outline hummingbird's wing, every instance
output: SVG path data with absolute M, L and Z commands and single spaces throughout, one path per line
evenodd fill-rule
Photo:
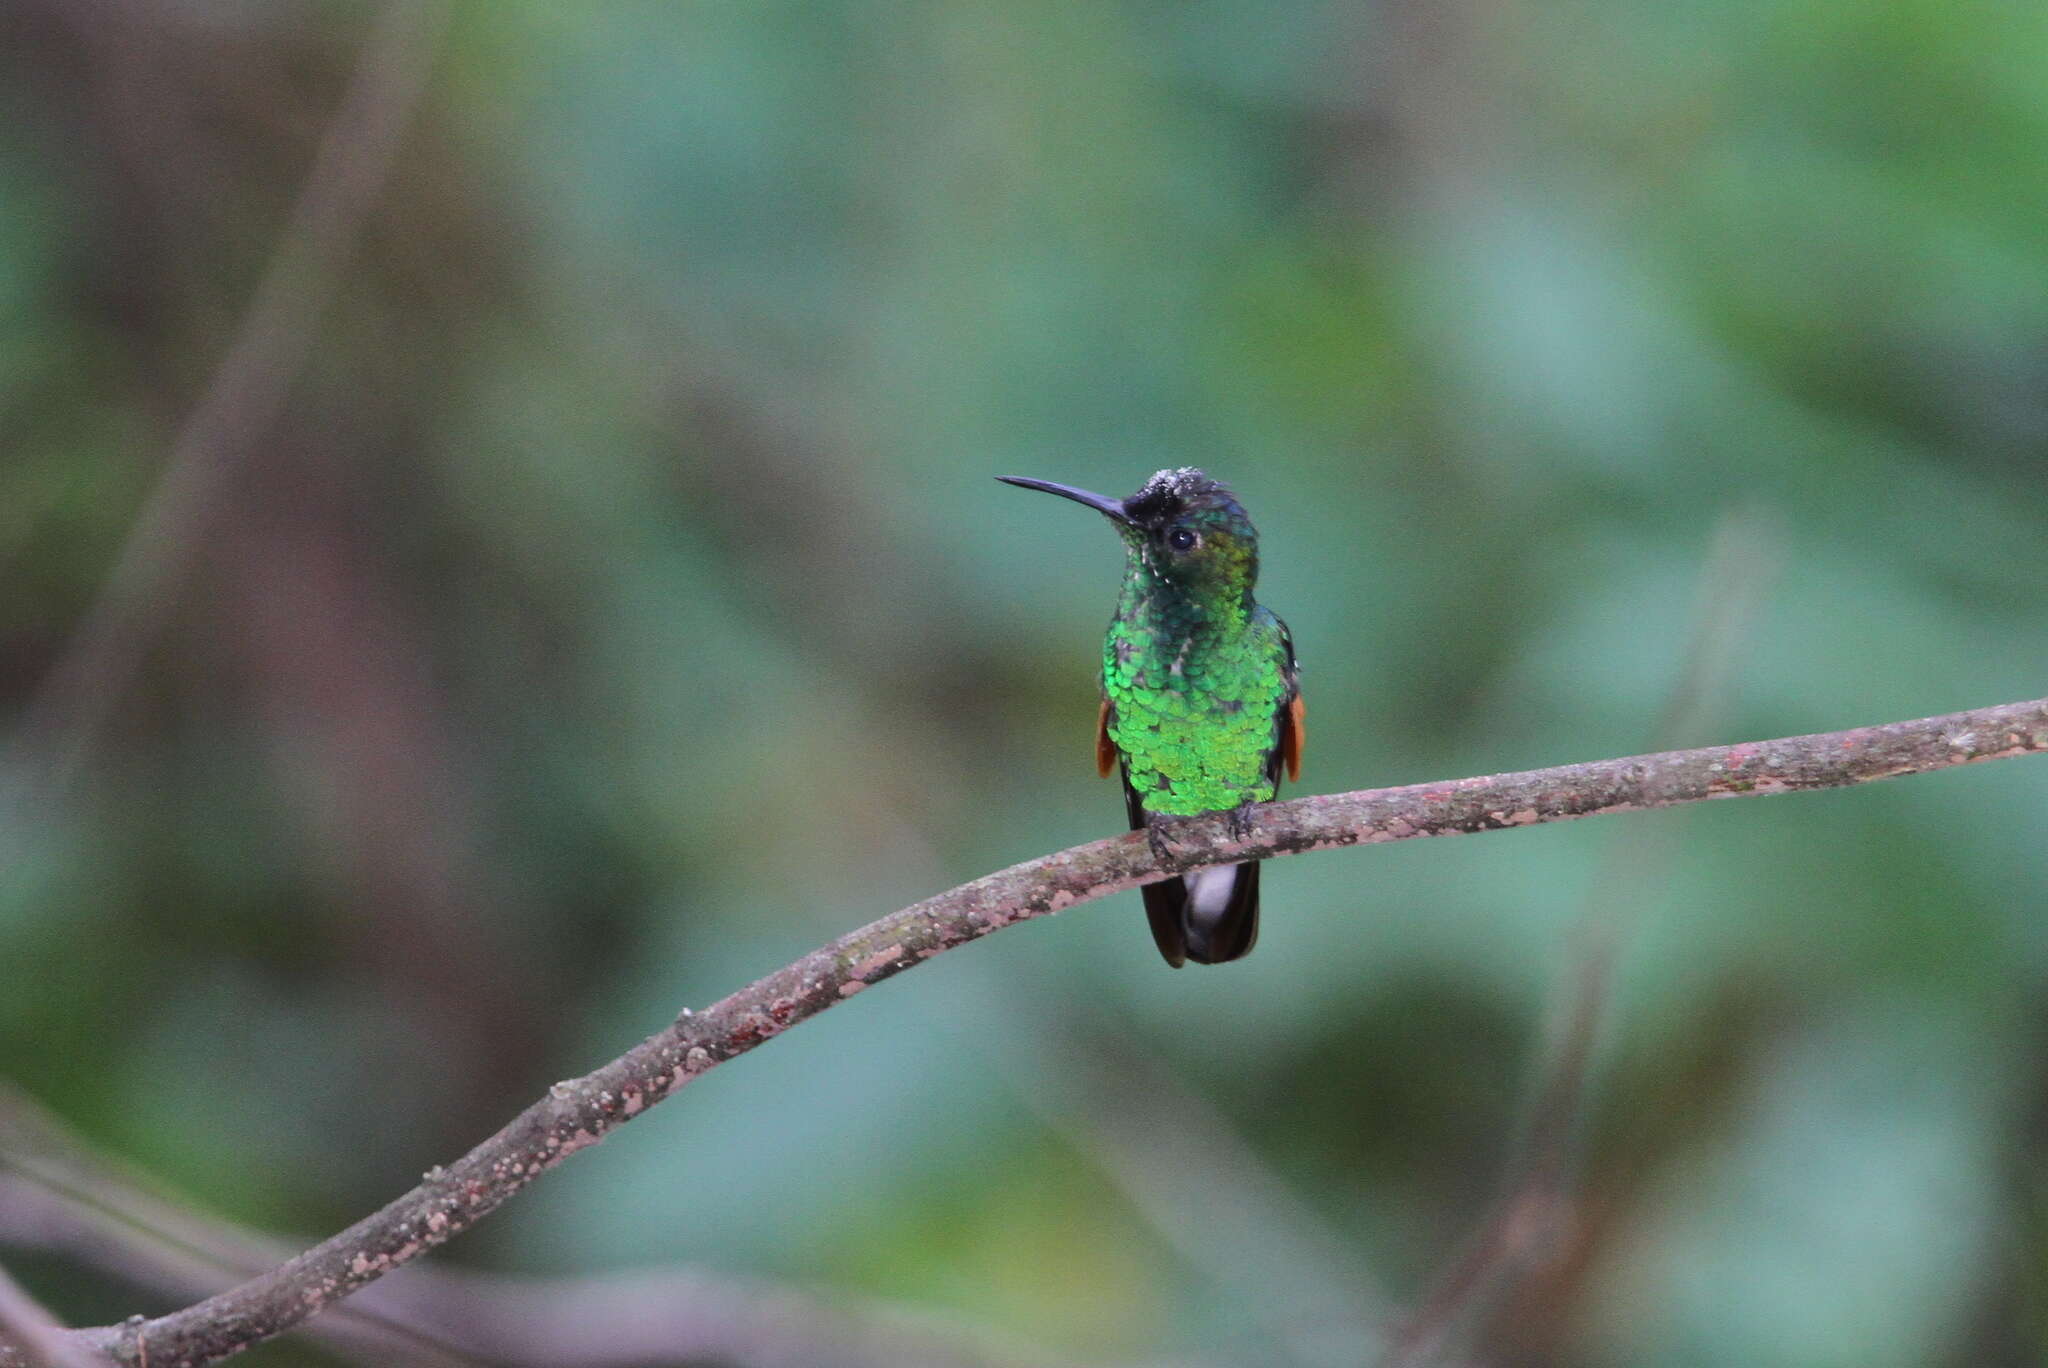
M 1105 696 L 1100 702 L 1096 740 L 1096 760 L 1099 777 L 1107 777 L 1118 767 L 1118 754 L 1110 734 L 1111 706 L 1110 700 Z
M 1299 782 L 1303 744 L 1305 737 L 1305 709 L 1299 685 L 1299 666 L 1295 657 L 1290 633 L 1284 623 L 1280 623 L 1281 640 L 1285 653 L 1284 677 L 1287 689 L 1278 720 L 1277 742 L 1273 759 L 1269 764 L 1268 775 L 1277 788 L 1283 765 L 1289 782 Z

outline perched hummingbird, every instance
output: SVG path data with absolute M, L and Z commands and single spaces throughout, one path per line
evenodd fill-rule
M 1174 819 L 1228 811 L 1234 833 L 1249 831 L 1251 805 L 1275 798 L 1282 764 L 1298 780 L 1303 734 L 1303 710 L 1290 634 L 1282 621 L 1252 597 L 1257 571 L 1257 533 L 1230 490 L 1195 468 L 1161 470 L 1123 501 L 1046 480 L 998 476 L 1004 482 L 1073 499 L 1106 515 L 1119 531 L 1127 554 L 1123 588 L 1105 639 L 1095 755 L 1100 775 L 1120 770 L 1131 828 L 1146 830 L 1156 850 L 1166 854 L 1165 830 Z M 1248 863 L 1164 879 L 1140 889 L 1156 944 L 1169 965 L 1226 963 L 1250 953 L 1258 933 L 1259 863 Z

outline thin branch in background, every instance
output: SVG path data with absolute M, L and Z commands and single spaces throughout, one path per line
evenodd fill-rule
M 1501 1195 L 1462 1252 L 1423 1295 L 1394 1337 L 1381 1368 L 1415 1368 L 1436 1361 L 1455 1329 L 1485 1314 L 1483 1303 L 1503 1297 L 1514 1280 L 1569 1235 L 1590 1075 L 1603 1030 L 1614 966 L 1639 918 L 1665 888 L 1680 845 L 1680 830 L 1668 821 L 1616 834 L 1607 847 L 1572 938 L 1571 964 L 1557 985 L 1533 1089 L 1500 1180 Z M 1734 665 L 1782 557 L 1783 530 L 1762 508 L 1750 507 L 1724 516 L 1714 532 L 1692 628 L 1678 675 L 1652 732 L 1651 744 L 1667 748 L 1711 733 L 1725 706 Z
M 819 1297 L 768 1281 L 684 1268 L 567 1278 L 522 1277 L 424 1266 L 373 1286 L 307 1325 L 306 1331 L 333 1348 L 384 1368 L 631 1368 L 710 1361 L 741 1368 L 803 1368 L 829 1362 L 837 1368 L 1053 1368 L 1064 1362 L 971 1325 L 876 1300 Z M 34 1249 L 182 1301 L 202 1298 L 286 1260 L 292 1249 L 277 1240 L 202 1214 L 144 1186 L 29 1098 L 0 1081 L 0 1248 Z
M 203 1298 L 288 1258 L 289 1248 L 225 1226 L 197 1237 L 210 1248 L 241 1237 L 242 1256 L 229 1260 L 188 1242 L 201 1221 L 195 1216 L 181 1217 L 173 1234 L 126 1213 L 105 1192 L 50 1185 L 33 1165 L 16 1164 L 12 1155 L 0 1154 L 0 1248 L 32 1250 L 93 1270 L 120 1283 L 181 1302 Z M 508 1364 L 473 1353 L 379 1304 L 388 1299 L 370 1296 L 345 1304 L 307 1327 L 307 1333 L 338 1352 L 383 1368 L 511 1368 Z
M 641 1368 L 709 1362 L 748 1368 L 1059 1368 L 1071 1362 L 948 1317 L 871 1299 L 825 1298 L 773 1281 L 681 1268 L 557 1278 L 517 1276 L 420 1267 L 377 1285 L 304 1326 L 306 1333 L 379 1368 Z M 229 1272 L 89 1205 L 0 1170 L 0 1244 L 62 1256 L 131 1284 L 181 1298 L 206 1296 Z
M 157 1183 L 97 1149 L 23 1091 L 0 1079 L 0 1248 L 31 1248 L 58 1255 L 181 1302 L 208 1297 L 290 1258 L 295 1246 L 202 1213 L 162 1191 Z M 367 1360 L 389 1368 L 502 1368 L 449 1343 L 369 1297 L 350 1301 L 311 1330 L 339 1350 L 375 1356 Z
M 1222 1110 L 1136 1043 L 1128 1027 L 1071 984 L 1046 987 L 1005 975 L 978 961 L 979 971 L 954 980 L 949 995 L 932 1008 L 940 1017 L 962 1022 L 1022 1103 L 1087 1159 L 1205 1287 L 1193 1299 L 1233 1309 L 1263 1329 L 1277 1350 L 1307 1368 L 1358 1363 L 1359 1346 L 1376 1340 L 1391 1305 L 1367 1260 L 1269 1164 Z M 936 874 L 943 870 L 936 853 L 908 837 L 897 842 L 897 867 Z M 1197 1174 L 1228 1175 L 1228 1182 L 1190 1181 Z M 997 1020 L 1026 1023 L 1023 1029 L 995 1029 Z
M 25 710 L 22 732 L 31 761 L 50 786 L 68 785 L 145 659 L 157 625 L 188 574 L 236 472 L 275 421 L 311 349 L 370 210 L 379 195 L 427 81 L 451 9 L 450 0 L 398 0 L 379 14 L 281 237 L 224 359 L 174 442 L 163 473 L 137 517 L 108 578 L 67 647 L 46 675 Z
M 670 1025 L 585 1077 L 564 1081 L 448 1168 L 435 1168 L 413 1189 L 319 1245 L 240 1287 L 141 1325 L 80 1332 L 88 1342 L 140 1368 L 136 1337 L 145 1335 L 158 1364 L 203 1365 L 278 1335 L 469 1228 L 548 1170 L 721 1064 L 868 989 L 951 949 L 1021 922 L 1139 886 L 1166 874 L 1354 845 L 1493 831 L 1692 802 L 1834 788 L 2048 750 L 2048 697 L 1886 725 L 1393 788 L 1299 798 L 1260 807 L 1252 833 L 1233 837 L 1227 814 L 1187 821 L 1163 860 L 1141 832 L 1123 834 L 1015 865 L 881 918 L 744 987 L 700 1014 L 686 1011 Z
M 29 1368 L 105 1368 L 103 1358 L 78 1339 L 65 1333 L 63 1326 L 26 1292 L 4 1268 L 0 1266 L 0 1347 L 4 1347 L 11 1341 L 25 1357 Z
M 1015 1008 L 989 1017 L 1041 1023 L 1035 1032 L 985 1031 L 984 1046 L 1011 1078 L 1016 1095 L 1093 1162 L 1186 1265 L 1209 1284 L 1198 1300 L 1231 1306 L 1266 1333 L 1279 1353 L 1304 1368 L 1350 1368 L 1378 1335 L 1390 1305 L 1370 1266 L 1316 1208 L 1294 1191 L 1216 1106 L 1133 1043 L 1129 1032 L 1076 993 L 1023 999 L 1015 986 L 986 973 L 971 988 L 975 1002 L 1015 1001 Z
M 421 1267 L 380 1283 L 304 1326 L 304 1332 L 332 1349 L 381 1368 L 647 1368 L 708 1362 L 746 1368 L 1066 1368 L 1072 1361 L 1013 1343 L 980 1327 L 869 1298 L 824 1298 L 777 1282 L 684 1268 L 552 1278 Z M 202 1297 L 240 1276 L 158 1241 L 95 1208 L 0 1171 L 0 1243 L 65 1257 L 131 1284 L 182 1299 Z

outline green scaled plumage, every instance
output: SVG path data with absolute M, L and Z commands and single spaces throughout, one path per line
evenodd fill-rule
M 1196 469 L 1161 470 L 1128 499 L 1115 500 L 1051 482 L 1003 477 L 1006 481 L 1080 501 L 1112 518 L 1124 541 L 1127 562 L 1122 594 L 1105 639 L 1099 761 L 1122 774 L 1130 822 L 1161 844 L 1173 819 L 1229 811 L 1239 829 L 1249 825 L 1249 806 L 1275 797 L 1281 768 L 1299 769 L 1301 708 L 1291 641 L 1282 621 L 1252 597 L 1258 567 L 1256 531 L 1231 492 Z M 1162 880 L 1143 889 L 1155 940 L 1168 962 L 1221 962 L 1248 954 L 1257 936 L 1258 864 Z

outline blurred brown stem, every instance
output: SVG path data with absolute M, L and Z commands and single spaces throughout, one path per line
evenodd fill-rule
M 1636 920 L 1659 893 L 1677 854 L 1677 830 L 1669 825 L 1640 824 L 1608 847 L 1573 939 L 1574 955 L 1558 986 L 1548 1047 L 1542 1052 L 1525 1118 L 1505 1164 L 1499 1197 L 1463 1250 L 1434 1281 L 1396 1330 L 1379 1368 L 1416 1368 L 1442 1360 L 1444 1343 L 1460 1320 L 1498 1312 L 1479 1308 L 1490 1292 L 1497 1302 L 1513 1295 L 1530 1270 L 1556 1263 L 1583 1228 L 1575 1168 L 1597 1045 L 1607 1011 L 1614 968 Z M 1748 625 L 1780 560 L 1778 523 L 1765 510 L 1752 507 L 1723 516 L 1716 531 L 1688 647 L 1649 744 L 1668 748 L 1709 733 Z
M 1162 861 L 1142 833 L 1129 833 L 1035 859 L 978 879 L 853 931 L 696 1014 L 689 1012 L 597 1071 L 556 1086 L 483 1143 L 382 1209 L 261 1277 L 198 1304 L 156 1319 L 72 1333 L 134 1368 L 207 1364 L 275 1336 L 466 1229 L 553 1166 L 727 1060 L 937 954 L 1020 922 L 1139 886 L 1166 873 L 1354 845 L 1488 831 L 1709 800 L 1839 787 L 2048 750 L 2048 698 L 1904 722 L 1775 740 L 1620 758 L 1510 774 L 1294 799 L 1261 807 L 1253 834 L 1233 839 L 1225 816 L 1191 822 L 1176 832 L 1176 849 Z M 23 1362 L 0 1351 L 0 1366 Z
M 13 1351 L 31 1368 L 90 1368 L 99 1359 L 84 1342 L 65 1333 L 60 1323 L 27 1293 L 4 1268 L 0 1268 L 0 1355 Z
M 406 1278 L 381 1281 L 309 1324 L 305 1331 L 348 1358 L 384 1368 L 650 1368 L 654 1365 L 715 1362 L 741 1368 L 1051 1368 L 1067 1362 L 971 1326 L 871 1298 L 817 1298 L 798 1287 L 684 1267 L 554 1279 L 418 1266 Z M 102 1154 L 24 1094 L 0 1080 L 0 1246 L 56 1255 L 181 1302 L 202 1298 L 282 1262 L 293 1250 L 283 1242 L 189 1208 Z M 74 1339 L 68 1368 L 105 1361 Z M 11 1324 L 0 1287 L 0 1339 Z
M 420 1267 L 404 1278 L 383 1281 L 302 1328 L 346 1361 L 388 1368 L 652 1368 L 656 1365 L 709 1363 L 752 1368 L 1051 1368 L 1068 1363 L 960 1322 L 872 1299 L 820 1298 L 794 1286 L 684 1267 L 552 1278 Z M 187 1212 L 178 1217 L 178 1229 L 240 1250 L 231 1264 L 196 1253 L 91 1204 L 0 1171 L 0 1242 L 67 1259 L 169 1297 L 195 1299 L 281 1260 L 282 1251 L 251 1261 L 276 1242 Z M 63 1368 L 107 1362 L 74 1337 Z M 6 1339 L 6 1318 L 0 1315 L 0 1343 Z
M 26 709 L 22 731 L 32 756 L 56 785 L 66 781 L 94 740 L 147 653 L 156 626 L 204 541 L 204 533 L 237 466 L 247 460 L 278 414 L 312 346 L 358 236 L 379 194 L 426 82 L 451 0 L 396 0 L 377 17 L 350 85 L 321 143 L 283 234 L 226 354 L 198 405 L 178 433 L 161 477 L 138 516 L 108 578 L 67 648 L 46 675 Z

